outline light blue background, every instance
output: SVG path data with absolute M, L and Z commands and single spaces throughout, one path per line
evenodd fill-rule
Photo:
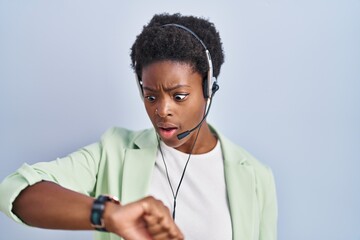
M 178 12 L 206 17 L 215 23 L 222 36 L 226 58 L 219 79 L 220 86 L 208 120 L 234 141 L 248 150 L 273 169 L 277 184 L 279 208 L 279 240 L 344 240 L 360 240 L 360 9 L 360 0 L 319 0 L 287 1 L 283 0 L 223 1 L 121 1 L 49 1 L 42 0 L 34 1 L 0 0 L 0 148 L 1 152 L 0 179 L 14 171 L 24 162 L 31 163 L 55 159 L 97 140 L 107 128 L 115 125 L 136 129 L 150 127 L 150 123 L 142 106 L 130 67 L 129 50 L 136 36 L 155 13 L 168 12 Z M 0 225 L 1 239 L 37 239 L 91 239 L 91 232 L 72 232 L 45 230 L 25 227 L 17 224 L 0 213 Z

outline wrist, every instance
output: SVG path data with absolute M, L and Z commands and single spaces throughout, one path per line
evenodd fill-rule
M 108 195 L 99 195 L 94 201 L 92 205 L 91 213 L 90 218 L 91 226 L 95 228 L 96 230 L 101 231 L 109 231 L 106 227 L 106 222 L 105 218 L 107 218 L 109 211 L 105 211 L 112 205 L 114 206 L 120 204 L 118 199 L 115 197 Z
M 108 202 L 106 203 L 105 204 L 105 209 L 103 215 L 103 220 L 106 227 L 106 230 L 110 232 L 115 232 L 119 229 L 117 229 L 119 222 L 118 214 L 119 212 L 119 208 L 121 208 L 121 205 L 117 203 L 113 202 Z

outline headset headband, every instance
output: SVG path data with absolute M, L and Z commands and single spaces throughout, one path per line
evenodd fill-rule
M 207 48 L 203 41 L 192 31 L 188 28 L 182 25 L 173 23 L 169 23 L 171 24 L 165 24 L 160 27 L 166 27 L 171 26 L 180 28 L 188 32 L 189 33 L 198 40 L 203 47 L 204 48 L 208 64 L 209 70 L 208 68 L 207 78 L 204 82 L 203 87 L 204 98 L 211 98 L 215 92 L 218 88 L 215 77 L 213 77 L 213 67 L 210 53 Z M 140 93 L 140 94 L 143 99 L 143 95 L 142 82 L 139 78 L 135 71 L 136 79 L 136 80 Z M 217 89 L 214 91 L 213 93 L 213 89 Z

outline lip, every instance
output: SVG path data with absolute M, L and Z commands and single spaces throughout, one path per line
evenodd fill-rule
M 158 132 L 162 139 L 168 139 L 173 137 L 176 133 L 178 129 L 177 125 L 170 123 L 158 122 L 160 123 L 157 123 Z

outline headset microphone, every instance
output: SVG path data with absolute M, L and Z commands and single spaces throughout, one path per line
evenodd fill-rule
M 206 112 L 204 116 L 200 122 L 193 128 L 184 132 L 181 133 L 177 135 L 178 140 L 180 140 L 184 138 L 189 135 L 189 134 L 195 130 L 199 127 L 200 127 L 203 122 L 206 118 L 209 111 L 209 109 L 210 107 L 209 107 Z M 211 99 L 210 102 L 211 104 Z M 208 105 L 210 106 L 210 104 Z
M 212 102 L 213 97 L 215 93 L 219 88 L 219 86 L 215 81 L 213 84 L 212 90 L 212 94 L 210 98 L 208 98 L 208 106 L 205 113 L 203 118 L 202 119 L 195 127 L 191 129 L 181 133 L 177 135 L 178 140 L 180 140 L 184 138 L 190 134 L 192 132 L 201 126 L 201 125 L 206 118 L 209 112 Z
M 205 119 L 208 112 L 207 110 L 207 112 L 199 123 L 200 124 L 198 124 L 193 128 L 184 132 L 181 133 L 177 135 L 178 140 L 180 140 L 184 138 L 189 135 L 192 131 L 196 130 L 197 128 L 201 126 L 201 125 Z

